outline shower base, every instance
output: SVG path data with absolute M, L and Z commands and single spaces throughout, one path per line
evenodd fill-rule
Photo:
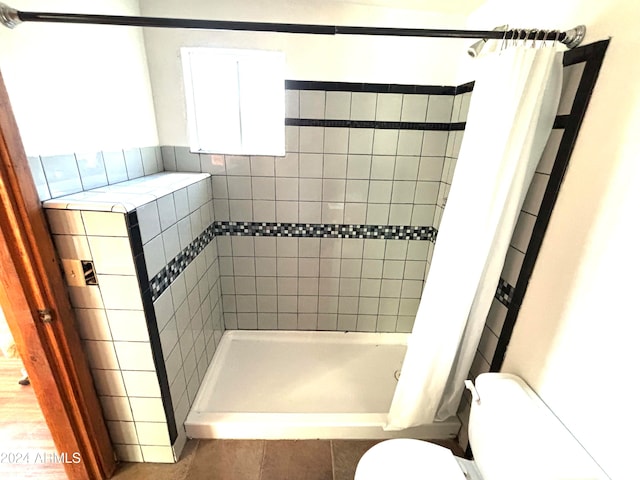
M 453 438 L 461 425 L 455 416 L 444 422 L 398 431 L 384 431 L 383 427 L 397 381 L 395 376 L 402 366 L 408 334 L 384 333 L 273 331 L 226 331 L 223 336 L 185 423 L 187 436 L 192 438 L 263 439 L 311 439 L 324 438 L 377 439 L 401 437 L 432 439 Z

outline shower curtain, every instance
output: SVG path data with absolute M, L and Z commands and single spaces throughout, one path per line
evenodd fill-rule
M 439 230 L 431 267 L 423 292 L 398 384 L 394 395 L 385 429 L 396 430 L 443 420 L 455 414 L 464 388 L 463 383 L 468 374 L 499 279 L 510 240 L 527 191 L 555 119 L 562 85 L 562 55 L 555 44 L 551 46 L 514 46 L 478 59 L 479 67 L 455 175 Z

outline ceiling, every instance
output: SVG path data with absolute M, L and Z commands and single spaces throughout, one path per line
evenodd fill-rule
M 465 15 L 469 14 L 475 10 L 487 0 L 334 0 L 340 3 L 344 3 L 365 5 L 376 6 L 399 9 L 407 9 L 436 12 L 446 14 L 458 14 Z

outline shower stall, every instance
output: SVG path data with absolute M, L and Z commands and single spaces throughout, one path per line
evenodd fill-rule
M 402 436 L 436 439 L 456 437 L 461 426 L 457 417 L 401 431 L 383 430 L 431 262 L 431 258 L 454 174 L 474 84 L 456 86 L 287 80 L 285 84 L 285 156 L 195 154 L 179 140 L 157 147 L 100 152 L 88 163 L 108 169 L 103 185 L 84 189 L 86 170 L 79 169 L 79 188 L 51 180 L 63 159 L 43 156 L 32 160 L 32 168 L 45 173 L 35 182 L 54 197 L 44 203 L 109 431 L 120 460 L 176 462 L 187 438 L 383 438 Z M 558 146 L 552 135 L 527 197 L 509 252 L 493 304 L 497 310 L 508 304 L 529 238 Z M 81 17 L 54 20 L 44 14 L 1 10 L 5 21 L 69 21 L 85 23 Z M 558 40 L 581 41 L 583 30 L 555 34 Z M 335 27 L 328 35 L 372 33 Z M 482 32 L 472 38 L 504 38 L 505 32 Z M 423 36 L 452 36 L 447 31 L 421 30 Z M 569 107 L 578 84 L 565 84 Z M 117 182 L 109 169 L 121 164 L 124 172 Z M 102 23 L 124 24 L 122 19 L 104 18 Z

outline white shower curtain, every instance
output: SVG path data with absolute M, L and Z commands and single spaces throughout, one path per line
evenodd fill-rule
M 537 48 L 521 45 L 490 54 L 476 61 L 480 63 L 454 179 L 439 230 L 432 263 L 422 296 L 399 380 L 390 409 L 386 430 L 396 430 L 430 423 L 455 415 L 493 296 L 499 279 L 510 240 L 527 191 L 552 127 L 557 111 L 562 81 L 562 56 L 556 45 Z

